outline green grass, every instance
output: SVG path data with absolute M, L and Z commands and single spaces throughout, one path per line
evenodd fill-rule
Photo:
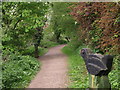
M 69 59 L 68 57 L 69 68 L 68 75 L 70 79 L 69 85 L 68 88 L 88 88 L 88 77 L 87 72 L 84 61 L 83 60 L 79 53 L 79 51 L 82 47 L 79 48 L 75 50 L 71 47 L 69 46 L 65 46 L 62 50 L 67 56 L 68 54 Z

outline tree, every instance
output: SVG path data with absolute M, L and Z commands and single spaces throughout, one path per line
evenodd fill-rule
M 105 3 L 107 2 L 98 3 L 100 2 L 85 2 L 81 3 L 75 3 L 70 7 L 72 11 L 71 10 L 70 16 L 71 14 L 74 18 L 79 24 L 79 28 L 77 33 L 80 35 L 78 36 L 81 41 L 87 45 L 89 45 L 95 47 L 101 51 L 104 52 L 113 51 L 110 53 L 115 52 L 112 54 L 118 54 L 120 48 L 119 47 L 119 37 L 118 37 L 120 32 L 119 29 L 119 23 L 118 25 L 119 20 L 118 20 L 120 16 L 119 13 L 119 7 L 118 3 L 111 2 Z
M 37 56 L 34 57 L 38 57 L 38 48 L 40 41 L 41 40 L 43 35 L 42 34 L 43 29 L 42 29 L 45 24 L 46 19 L 45 15 L 48 9 L 48 4 L 43 2 L 5 2 L 4 1 L 2 10 L 3 18 L 3 22 L 2 24 L 4 32 L 3 40 L 2 41 L 4 48 L 14 48 L 16 50 L 20 51 L 20 52 L 24 50 L 25 48 L 31 46 L 29 45 L 34 45 L 35 47 L 35 52 L 37 55 Z M 36 39 L 38 40 L 35 40 Z
M 60 40 L 61 34 L 65 34 L 67 40 L 69 41 L 68 37 L 69 38 L 73 38 L 71 37 L 74 36 L 73 32 L 71 33 L 69 32 L 74 31 L 75 31 L 77 27 L 77 26 L 74 19 L 69 15 L 70 9 L 68 7 L 72 4 L 70 3 L 56 2 L 58 3 L 52 3 L 52 10 L 51 25 L 52 26 L 54 33 L 54 38 L 56 42 L 59 42 Z

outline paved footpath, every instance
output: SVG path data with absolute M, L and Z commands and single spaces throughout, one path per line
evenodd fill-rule
M 45 55 L 40 57 L 39 60 L 41 61 L 42 65 L 40 70 L 33 80 L 31 82 L 29 86 L 27 87 L 30 88 L 66 88 L 67 86 L 67 69 L 68 71 L 67 66 L 67 59 L 66 55 L 64 55 L 61 51 L 61 49 L 66 45 L 61 45 L 54 47 L 49 49 L 49 50 Z

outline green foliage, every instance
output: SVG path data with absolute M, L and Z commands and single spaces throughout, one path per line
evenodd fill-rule
M 67 44 L 67 41 L 63 39 L 64 40 L 60 39 L 62 40 L 59 40 L 59 44 Z
M 63 52 L 69 56 L 69 71 L 70 83 L 69 88 L 88 88 L 88 77 L 84 62 L 79 54 L 79 50 L 84 47 L 91 47 L 95 52 L 104 53 L 110 53 L 117 56 L 114 58 L 113 70 L 110 72 L 109 77 L 112 87 L 112 88 L 116 88 L 120 84 L 118 79 L 119 71 L 118 73 L 120 61 L 119 58 L 119 24 L 120 20 L 118 11 L 119 5 L 116 3 L 63 3 L 61 2 L 57 3 L 55 2 L 50 4 L 52 5 L 49 9 L 49 4 L 44 2 L 3 2 L 2 7 L 2 24 L 3 32 L 2 38 L 2 42 L 3 46 L 0 45 L 0 47 L 3 47 L 3 63 L 2 67 L 3 71 L 3 88 L 9 88 L 26 87 L 29 82 L 38 69 L 39 67 L 39 63 L 36 59 L 32 57 L 35 51 L 39 51 L 39 55 L 43 55 L 48 50 L 44 48 L 49 48 L 60 44 L 66 43 L 66 41 L 71 41 L 67 46 L 63 48 Z M 48 24 L 49 25 L 47 29 L 43 28 Z M 36 45 L 36 48 L 30 45 Z M 51 12 L 47 13 L 48 9 Z M 65 40 L 66 36 L 68 38 Z M 41 45 L 41 47 L 38 46 Z
M 42 55 L 47 52 L 47 49 L 39 47 L 39 45 L 41 41 L 43 38 L 43 28 L 46 23 L 47 19 L 46 15 L 49 5 L 48 7 L 48 3 L 42 2 L 3 2 L 2 5 L 2 29 L 3 27 L 2 43 L 3 47 L 2 45 L 3 51 L 2 49 L 3 54 L 2 58 L 3 62 L 2 68 L 3 72 L 3 79 L 2 77 L 3 84 L 3 88 L 22 88 L 26 87 L 31 80 L 32 78 L 36 73 L 40 66 L 38 61 L 34 58 L 30 56 L 35 56 L 35 51 L 39 51 L 39 53 L 37 52 L 38 55 Z M 35 46 L 37 47 L 33 47 L 33 45 Z
M 37 43 L 38 45 L 43 36 L 42 32 L 43 30 L 43 26 L 45 25 L 46 19 L 45 15 L 47 12 L 48 8 L 48 4 L 43 2 L 3 2 L 2 7 L 3 23 L 2 21 L 3 33 L 3 38 L 2 40 L 3 46 L 8 46 L 12 48 L 16 48 L 18 50 L 23 50 L 32 44 L 33 45 Z M 39 39 L 39 43 L 38 41 Z
M 55 42 L 53 39 L 53 32 L 51 28 L 52 27 L 47 27 L 49 28 L 46 28 L 43 32 L 44 35 L 42 40 L 41 41 L 40 46 L 44 48 L 48 48 L 53 47 L 57 45 L 59 45 L 59 43 Z
M 83 60 L 81 56 L 80 57 L 80 52 L 79 52 L 82 47 L 80 47 L 77 49 L 75 49 L 69 45 L 67 46 L 66 46 L 61 50 L 66 54 L 67 54 L 69 58 L 68 57 L 69 69 L 69 75 L 68 73 L 70 80 L 70 82 L 68 87 L 71 88 L 88 88 L 88 77 L 87 72 L 84 61 Z
M 29 55 L 34 57 L 34 53 L 35 51 L 33 46 L 31 46 L 25 49 L 25 50 L 21 52 L 23 55 Z M 48 50 L 47 48 L 38 47 L 39 52 L 39 56 L 41 56 L 45 54 Z
M 53 41 L 47 40 L 42 40 L 41 42 L 41 46 L 45 48 L 48 48 L 53 47 L 58 45 L 60 44 Z
M 117 88 L 119 84 L 119 70 L 119 50 L 120 52 L 119 43 L 119 38 L 118 38 L 120 33 L 118 24 L 120 15 L 119 14 L 119 6 L 118 4 L 113 2 L 103 3 L 96 3 L 98 2 L 90 3 L 83 2 L 81 3 L 75 3 L 70 6 L 71 12 L 69 11 L 67 12 L 71 14 L 76 21 L 75 21 L 78 25 L 79 28 L 76 29 L 74 28 L 66 34 L 67 38 L 69 36 L 71 36 L 70 38 L 72 38 L 68 46 L 63 49 L 64 52 L 68 54 L 70 62 L 74 62 L 72 64 L 74 65 L 76 59 L 76 63 L 79 64 L 79 63 L 76 58 L 78 58 L 77 55 L 79 54 L 75 53 L 71 53 L 73 52 L 76 52 L 77 48 L 78 50 L 80 46 L 88 47 L 91 48 L 94 52 L 102 54 L 108 54 L 113 55 L 115 56 L 113 64 L 113 68 L 109 75 L 110 83 L 111 81 L 112 88 Z M 79 75 L 80 74 L 76 74 L 73 78 Z M 81 81 L 77 82 L 75 83 L 77 84 L 81 82 Z M 74 81 L 72 85 L 75 85 Z M 77 68 L 78 65 L 75 64 Z M 81 59 L 79 56 L 79 60 Z M 86 83 L 85 81 L 82 83 Z M 74 87 L 78 87 L 77 85 Z M 67 31 L 66 28 L 65 31 Z M 82 69 L 83 68 L 79 69 L 82 70 Z M 72 71 L 71 68 L 70 71 Z M 67 28 L 67 23 L 66 26 Z M 75 71 L 77 72 L 76 69 Z M 79 78 L 81 77 L 80 75 Z M 73 66 L 72 68 L 74 68 Z M 72 33 L 72 36 L 71 35 Z
M 120 71 L 120 66 L 119 68 L 120 62 L 120 56 L 117 56 L 114 58 L 112 71 L 109 73 L 109 79 L 111 83 L 111 87 L 114 88 L 118 89 L 120 84 L 119 80 L 120 80 L 119 76 L 120 74 L 119 69 Z
M 35 58 L 28 56 L 20 56 L 22 55 L 16 56 L 15 54 L 10 57 L 14 57 L 7 61 L 3 61 L 2 68 L 2 87 L 5 88 L 23 88 L 27 86 L 33 77 L 39 69 L 40 65 L 39 60 L 38 62 Z
M 67 38 L 68 37 L 72 37 L 73 35 L 73 29 L 75 31 L 77 27 L 76 23 L 75 25 L 75 20 L 67 13 L 70 12 L 70 9 L 67 8 L 72 4 L 68 3 L 58 2 L 60 3 L 56 2 L 53 2 L 55 3 L 52 3 L 52 10 L 51 8 L 52 12 L 51 16 L 52 15 L 51 17 L 50 26 L 52 28 L 53 34 L 54 32 L 53 39 L 58 42 L 59 42 L 61 38 L 60 37 L 65 34 Z

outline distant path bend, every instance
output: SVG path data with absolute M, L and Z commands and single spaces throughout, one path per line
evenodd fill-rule
M 61 51 L 61 49 L 66 45 L 60 45 L 49 49 L 49 51 L 43 56 L 38 59 L 40 60 L 42 64 L 41 69 L 36 76 L 31 82 L 29 86 L 27 87 L 30 88 L 66 88 L 67 86 L 67 81 L 68 83 L 67 78 L 67 58 Z

